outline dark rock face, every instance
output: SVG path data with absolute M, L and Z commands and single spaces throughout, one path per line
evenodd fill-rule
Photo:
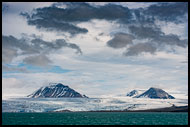
M 125 96 L 129 96 L 130 97 L 138 95 L 138 91 L 136 90 L 134 90 L 130 92 Z
M 150 89 L 139 95 L 134 98 L 137 98 L 146 97 L 154 99 L 176 99 L 174 97 L 168 94 L 168 93 L 161 89 L 157 88 L 155 88 L 151 87 Z
M 64 85 L 60 83 L 56 84 L 52 84 L 48 86 L 42 87 L 35 92 L 30 95 L 26 96 L 28 97 L 35 98 L 56 98 L 69 97 L 73 98 L 74 97 L 84 98 L 88 98 L 87 96 L 83 95 L 82 95 L 74 90 L 70 88 L 69 87 Z

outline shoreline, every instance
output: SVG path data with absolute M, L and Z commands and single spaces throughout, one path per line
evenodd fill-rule
M 188 106 L 171 106 L 173 107 L 159 108 L 151 109 L 137 110 L 117 110 L 105 111 L 107 110 L 103 111 L 105 110 L 101 111 L 88 111 L 91 112 L 188 112 Z
M 104 110 L 88 111 L 76 111 L 64 110 L 56 111 L 40 112 L 1 112 L 4 113 L 64 113 L 69 112 L 73 113 L 86 112 L 185 112 L 183 113 L 187 112 L 188 114 L 188 105 L 186 106 L 174 106 L 162 108 L 149 109 L 139 110 L 126 110 L 128 109 L 122 110 Z
M 103 110 L 89 111 L 72 111 L 68 110 L 54 111 L 50 111 L 54 113 L 70 112 L 188 112 L 188 105 L 186 106 L 174 106 L 162 108 L 149 109 L 141 110 L 126 110 L 128 109 L 120 110 Z

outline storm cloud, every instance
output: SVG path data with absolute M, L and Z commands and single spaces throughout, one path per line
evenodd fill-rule
M 133 35 L 128 34 L 124 33 L 116 33 L 114 36 L 114 38 L 108 41 L 107 44 L 109 46 L 113 48 L 122 48 L 127 46 L 128 45 L 132 44 L 133 39 L 135 39 Z

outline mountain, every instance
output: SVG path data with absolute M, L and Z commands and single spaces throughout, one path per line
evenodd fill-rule
M 33 93 L 27 96 L 27 97 L 36 98 L 60 98 L 69 97 L 73 98 L 77 97 L 82 98 L 88 98 L 87 96 L 83 95 L 82 95 L 74 90 L 70 88 L 68 87 L 70 86 L 66 86 L 60 83 L 52 83 L 50 84 L 49 85 L 49 86 L 42 87 Z
M 139 94 L 137 90 L 134 90 L 128 93 L 127 94 L 126 96 L 133 97 L 131 96 L 135 96 Z
M 143 93 L 137 96 L 135 96 L 135 98 L 139 98 L 144 97 L 155 99 L 176 99 L 174 97 L 168 94 L 168 93 L 161 89 L 157 88 L 154 88 L 152 87 Z

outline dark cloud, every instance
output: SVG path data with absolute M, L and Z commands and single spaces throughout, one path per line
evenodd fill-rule
M 32 39 L 26 36 L 24 36 L 20 39 L 18 39 L 12 36 L 2 36 L 2 59 L 3 63 L 9 63 L 16 57 L 20 55 L 26 55 L 26 54 L 30 55 L 49 54 L 49 53 L 60 49 L 66 47 L 73 49 L 75 49 L 77 54 L 82 54 L 82 52 L 79 46 L 75 44 L 66 42 L 64 39 L 56 39 L 56 40 L 51 42 L 45 41 L 40 38 L 36 37 L 38 36 L 33 36 L 33 38 Z M 47 61 L 45 62 L 49 62 L 48 58 L 44 55 L 37 56 L 38 59 L 36 60 L 40 60 L 41 59 Z M 30 60 L 34 57 L 29 57 L 29 58 L 24 61 L 26 62 L 30 61 Z
M 143 24 L 154 25 L 155 19 L 153 16 L 147 15 L 144 13 L 145 9 L 143 8 L 139 8 L 137 9 L 133 9 L 132 11 L 134 15 L 133 14 L 134 17 L 132 23 L 135 24 Z
M 135 56 L 140 54 L 144 52 L 147 52 L 152 54 L 156 51 L 156 47 L 155 47 L 150 43 L 139 43 L 137 44 L 136 44 L 127 49 L 127 52 L 124 53 L 125 56 Z
M 59 3 L 67 6 L 67 8 L 65 9 L 57 8 L 61 14 L 57 17 L 56 18 L 63 21 L 70 22 L 81 22 L 88 21 L 92 19 L 97 19 L 114 20 L 127 19 L 131 19 L 132 15 L 130 11 L 131 10 L 126 7 L 124 7 L 120 5 L 111 4 L 107 4 L 103 6 L 94 7 L 87 3 L 79 2 L 68 2 L 64 3 Z M 55 5 L 54 8 L 55 9 L 56 9 Z M 58 2 L 57 4 L 59 4 Z
M 128 45 L 132 44 L 133 39 L 135 39 L 133 35 L 128 34 L 124 33 L 116 33 L 114 36 L 114 38 L 108 41 L 107 44 L 109 47 L 116 48 L 122 48 L 127 46 Z
M 31 25 L 37 26 L 35 27 L 42 30 L 44 29 L 48 31 L 63 32 L 67 32 L 71 34 L 71 35 L 75 35 L 81 33 L 87 33 L 88 31 L 87 29 L 78 27 L 70 23 L 67 23 L 53 20 L 45 19 L 38 19 L 34 20 L 28 20 L 28 24 Z
M 8 63 L 12 62 L 13 58 L 17 57 L 18 55 L 18 51 L 19 49 L 23 50 L 21 49 L 25 50 L 26 49 L 27 51 L 28 47 L 29 46 L 27 46 L 17 39 L 15 37 L 11 36 L 2 36 L 2 62 L 4 63 Z
M 67 43 L 67 47 L 78 50 L 76 52 L 76 53 L 81 54 L 82 54 L 82 52 L 79 46 L 75 44 L 69 43 Z M 58 40 L 57 39 L 57 41 L 58 41 Z
M 25 36 L 20 39 L 18 39 L 12 36 L 2 36 L 2 44 L 3 48 L 12 48 L 19 49 L 23 51 L 23 54 L 33 54 L 48 51 L 57 50 L 62 48 L 65 47 L 71 48 L 77 50 L 77 54 L 78 53 L 82 54 L 82 52 L 79 46 L 75 44 L 66 42 L 64 39 L 56 39 L 56 40 L 51 42 L 45 41 L 40 38 L 36 36 L 32 36 L 34 37 L 31 39 Z
M 107 42 L 107 45 L 113 48 L 121 48 L 125 47 L 125 49 L 127 45 L 130 44 L 130 46 L 124 54 L 126 56 L 133 56 L 138 55 L 143 52 L 147 52 L 152 54 L 158 50 L 165 50 L 165 47 L 168 46 L 177 46 L 182 47 L 184 48 L 188 46 L 188 41 L 186 38 L 185 40 L 181 39 L 180 38 L 178 35 L 170 34 L 167 35 L 163 32 L 161 30 L 158 26 L 154 25 L 140 24 L 136 24 L 138 25 L 130 25 L 128 26 L 129 32 L 128 34 L 133 37 L 132 38 L 128 38 L 128 36 L 115 36 L 114 38 Z M 144 39 L 148 39 L 146 43 L 142 43 L 138 42 L 138 44 L 133 45 L 132 41 L 133 41 L 134 38 L 139 40 Z
M 184 48 L 187 47 L 188 43 L 188 40 L 183 40 L 177 35 L 172 34 L 166 35 L 163 31 L 162 33 L 161 29 L 155 26 L 149 25 L 151 26 L 143 25 L 131 25 L 127 28 L 129 28 L 129 33 L 133 34 L 132 35 L 128 34 L 134 38 L 128 39 L 128 37 L 126 36 L 116 36 L 111 40 L 107 42 L 108 46 L 115 48 L 121 48 L 126 47 L 127 44 L 131 44 L 130 46 L 124 54 L 126 56 L 133 56 L 138 55 L 143 52 L 147 52 L 152 54 L 158 50 L 162 50 L 166 49 L 163 47 L 168 46 L 179 46 Z M 133 45 L 132 40 L 135 38 L 139 40 L 142 39 L 148 39 L 148 42 L 144 43 L 140 43 Z M 125 39 L 126 37 L 128 40 L 127 42 Z M 128 42 L 130 43 L 127 43 Z
M 126 48 L 127 45 L 131 45 L 130 46 L 124 54 L 126 56 L 133 56 L 138 55 L 143 52 L 147 52 L 152 54 L 158 50 L 162 50 L 166 49 L 163 47 L 168 46 L 179 46 L 184 48 L 187 47 L 188 43 L 188 41 L 186 40 L 181 40 L 179 36 L 172 34 L 167 35 L 161 31 L 161 29 L 154 26 L 148 26 L 136 25 L 132 25 L 128 27 L 131 34 L 129 34 L 119 33 L 115 34 L 114 38 L 108 41 L 107 44 L 109 47 L 116 48 Z M 143 43 L 133 44 L 133 39 L 135 39 L 135 38 L 140 40 L 141 39 L 148 39 L 149 42 Z M 134 35 L 131 35 L 132 34 Z
M 70 33 L 72 35 L 83 33 L 87 33 L 88 31 L 87 29 L 76 26 L 77 23 L 81 22 L 85 22 L 89 21 L 93 19 L 104 19 L 110 21 L 117 21 L 118 23 L 127 24 L 139 24 L 143 25 L 144 24 L 155 25 L 155 21 L 158 20 L 169 22 L 173 22 L 178 23 L 185 20 L 184 19 L 184 18 L 188 11 L 188 6 L 187 2 L 176 2 L 164 3 L 164 2 L 151 5 L 149 7 L 145 8 L 129 9 L 128 7 L 124 7 L 121 5 L 117 5 L 112 3 L 103 5 L 104 6 L 93 6 L 87 3 L 79 2 L 65 2 L 63 3 L 56 3 L 49 7 L 38 8 L 34 10 L 31 14 L 24 12 L 20 13 L 26 18 L 29 25 L 33 25 L 37 27 L 39 29 L 44 29 L 49 31 L 66 32 Z M 67 7 L 64 8 L 59 8 L 64 5 L 65 6 Z
M 28 54 L 37 53 L 41 52 L 38 50 L 38 47 L 34 48 L 30 43 L 30 42 L 29 38 L 23 37 L 20 39 L 18 39 L 12 36 L 2 36 L 2 44 L 3 48 L 13 48 L 17 50 L 19 49 L 23 51 L 23 54 Z
M 128 48 L 127 52 L 124 53 L 125 56 L 131 56 L 138 55 L 143 52 L 148 52 L 152 54 L 158 50 L 162 50 L 166 49 L 163 47 L 168 46 L 179 46 L 184 48 L 187 47 L 188 43 L 188 41 L 186 40 L 181 40 L 179 36 L 172 34 L 167 35 L 161 31 L 161 29 L 157 27 L 153 26 L 134 25 L 133 25 L 131 26 L 129 26 L 129 32 L 133 34 L 137 39 L 148 39 L 149 42 L 145 43 L 139 43 Z
M 150 7 L 144 8 L 131 9 L 131 11 L 134 15 L 133 23 L 137 23 L 142 25 L 145 24 L 151 25 L 155 25 L 155 21 L 160 20 L 160 21 L 169 22 L 180 23 L 188 21 L 186 16 L 188 12 L 188 3 L 186 2 L 158 2 L 158 3 L 148 6 Z
M 87 33 L 89 31 L 85 28 L 82 28 L 76 25 L 82 22 L 87 22 L 94 19 L 113 21 L 115 21 L 127 29 L 129 29 L 129 33 L 118 33 L 114 35 L 113 39 L 109 40 L 107 43 L 108 46 L 114 48 L 121 48 L 129 46 L 129 50 L 126 54 L 128 55 L 133 54 L 138 54 L 142 52 L 148 52 L 152 53 L 163 46 L 174 46 L 187 47 L 188 43 L 187 40 L 183 40 L 178 36 L 173 34 L 167 35 L 161 30 L 160 26 L 157 26 L 155 22 L 157 21 L 172 22 L 177 23 L 186 22 L 186 16 L 188 12 L 188 2 L 159 2 L 149 6 L 150 7 L 142 8 L 130 9 L 121 5 L 111 4 L 107 4 L 100 6 L 91 6 L 90 4 L 81 2 L 64 2 L 62 3 L 55 3 L 48 7 L 45 7 L 34 9 L 31 13 L 23 12 L 20 14 L 27 19 L 27 23 L 30 25 L 36 26 L 36 28 L 41 29 L 48 31 L 64 32 L 68 32 L 72 35 L 83 33 Z M 82 54 L 80 47 L 75 44 L 65 42 L 65 40 L 61 40 L 59 39 L 52 42 L 54 43 L 44 41 L 38 38 L 31 40 L 29 46 L 25 44 L 26 41 L 24 40 L 18 44 L 20 49 L 29 54 L 32 52 L 51 51 L 59 49 L 62 47 L 68 47 L 76 50 L 77 53 Z M 133 45 L 133 39 L 148 39 L 147 43 Z M 60 7 L 65 6 L 64 9 Z M 98 35 L 102 37 L 102 34 Z M 95 39 L 98 40 L 97 36 Z M 154 46 L 152 45 L 154 42 Z M 19 45 L 24 44 L 21 46 Z M 142 49 L 141 51 L 140 46 Z M 11 52 L 10 57 L 11 59 Z
M 82 54 L 82 52 L 79 46 L 75 44 L 71 43 L 67 43 L 64 39 L 56 39 L 56 40 L 52 42 L 48 42 L 41 39 L 39 38 L 38 38 L 31 40 L 31 41 L 34 47 L 38 47 L 39 51 L 41 48 L 41 50 L 43 49 L 44 51 L 57 50 L 62 48 L 65 47 L 71 48 L 76 50 L 76 53 Z
M 162 21 L 170 22 L 181 23 L 179 22 L 183 22 L 185 21 L 181 20 L 181 18 L 183 19 L 185 14 L 189 13 L 188 12 L 188 2 L 172 2 L 168 3 L 160 3 L 149 6 L 148 8 L 143 11 L 144 15 L 152 16 L 154 18 L 158 19 Z
M 140 26 L 136 26 L 132 25 L 134 26 L 129 26 L 129 28 L 130 32 L 136 36 L 140 39 L 153 38 L 157 38 L 155 37 L 159 36 L 163 34 L 159 28 L 155 28 L 151 26 L 146 27 L 141 25 Z
M 181 40 L 179 37 L 179 36 L 172 34 L 167 35 L 161 31 L 162 30 L 156 27 L 155 27 L 147 26 L 149 27 L 141 26 L 129 26 L 129 29 L 131 33 L 135 36 L 140 39 L 149 39 L 154 42 L 155 42 L 160 45 L 176 45 L 182 47 L 186 47 L 188 44 L 187 40 Z
M 28 24 L 36 26 L 39 29 L 43 29 L 51 31 L 58 31 L 67 32 L 71 34 L 87 33 L 88 31 L 87 29 L 78 27 L 78 26 L 71 24 L 74 23 L 83 22 L 88 21 L 92 19 L 96 19 L 117 20 L 121 20 L 125 22 L 126 24 L 131 19 L 132 15 L 127 7 L 119 6 L 121 5 L 108 4 L 104 6 L 96 7 L 90 5 L 86 3 L 74 2 L 70 3 L 63 3 L 68 7 L 66 8 L 59 8 L 54 5 L 49 7 L 39 8 L 38 8 L 34 11 L 33 11 L 31 15 L 29 13 L 23 12 L 20 14 L 25 17 L 26 17 Z
M 183 40 L 181 40 L 178 36 L 173 34 L 168 34 L 170 35 L 162 35 L 158 36 L 155 38 L 154 39 L 155 42 L 158 42 L 158 44 L 167 45 L 172 45 L 170 46 L 174 45 L 179 46 L 184 48 L 187 47 L 188 43 L 188 40 L 187 39 Z

